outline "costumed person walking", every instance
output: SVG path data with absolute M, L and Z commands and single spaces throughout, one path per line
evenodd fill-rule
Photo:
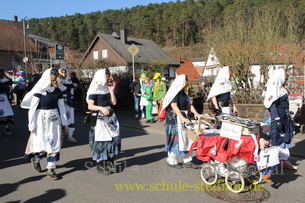
M 114 158 L 119 154 L 121 147 L 121 139 L 119 135 L 119 123 L 117 117 L 109 105 L 116 105 L 117 101 L 114 93 L 114 89 L 115 85 L 108 69 L 103 69 L 96 72 L 87 92 L 87 97 L 88 109 L 93 111 L 91 119 L 92 125 L 89 134 L 89 141 L 90 149 L 92 153 L 92 157 L 97 163 L 97 171 L 102 173 L 106 175 L 109 175 L 115 171 Z
M 146 77 L 144 80 L 144 84 L 142 88 L 142 94 L 137 94 L 147 100 L 148 104 L 145 107 L 146 124 L 147 123 L 155 123 L 154 118 L 153 120 L 152 109 L 152 100 L 153 96 L 152 91 L 150 87 L 150 81 L 149 77 Z
M 274 71 L 272 77 L 270 77 L 267 83 L 266 88 L 267 88 L 265 93 L 264 104 L 267 109 L 271 115 L 271 121 L 270 134 L 271 142 L 272 146 L 279 146 L 280 148 L 279 154 L 279 158 L 283 167 L 296 170 L 297 166 L 292 165 L 288 159 L 290 156 L 289 148 L 291 148 L 291 141 L 294 135 L 293 126 L 290 117 L 289 108 L 288 95 L 287 91 L 284 86 L 286 79 L 286 74 L 284 68 L 279 68 Z
M 4 125 L 4 128 L 3 133 L 6 135 L 11 135 L 11 132 L 9 128 L 9 123 L 13 123 L 14 121 L 14 113 L 12 109 L 11 105 L 8 98 L 9 92 L 9 86 L 12 85 L 12 80 L 8 79 L 10 78 L 5 77 L 5 73 L 4 69 L 1 68 L 0 71 L 0 125 Z
M 58 70 L 49 68 L 45 71 L 40 79 L 32 89 L 31 91 L 26 94 L 20 106 L 25 109 L 29 109 L 28 116 L 29 122 L 28 126 L 31 133 L 28 142 L 25 153 L 24 158 L 30 159 L 36 171 L 41 172 L 40 158 L 47 157 L 47 177 L 53 180 L 59 179 L 59 176 L 55 173 L 56 163 L 60 159 L 61 141 L 61 125 L 65 126 L 65 130 L 68 131 L 66 110 L 65 110 L 63 96 L 61 91 L 58 87 Z
M 230 83 L 230 81 L 232 74 L 231 68 L 229 66 L 225 66 L 220 69 L 209 93 L 207 100 L 211 99 L 213 106 L 213 110 L 216 115 L 223 113 L 230 114 L 232 114 L 231 109 L 232 108 L 233 109 L 233 113 L 237 113 L 237 110 L 235 105 L 231 97 L 231 93 L 232 87 Z
M 162 108 L 167 109 L 166 120 L 166 137 L 165 150 L 168 154 L 167 162 L 169 166 L 179 169 L 183 168 L 198 168 L 198 166 L 193 163 L 191 155 L 188 152 L 193 142 L 189 139 L 186 133 L 186 129 L 185 125 L 191 123 L 189 118 L 191 111 L 194 115 L 195 119 L 200 116 L 192 104 L 191 104 L 189 99 L 185 92 L 185 88 L 188 83 L 186 76 L 182 74 L 177 76 L 171 85 L 165 96 L 162 104 Z M 182 164 L 178 163 L 177 158 L 179 156 L 184 158 Z
M 162 101 L 165 96 L 167 89 L 165 82 L 164 83 L 161 79 L 161 73 L 155 73 L 153 78 L 155 81 L 153 89 L 153 99 L 156 100 L 157 104 L 160 105 L 161 105 Z M 163 118 L 159 118 L 160 117 L 158 115 L 158 121 L 159 122 L 163 120 Z M 159 115 L 160 115 L 160 108 L 158 108 L 158 114 Z
M 144 119 L 146 117 L 145 113 L 146 115 L 145 111 L 146 113 L 146 107 L 148 104 L 147 100 L 143 97 L 139 96 L 140 98 L 140 111 L 142 114 L 140 118 Z M 144 86 L 144 81 L 146 77 L 147 79 L 147 73 L 142 73 L 140 77 L 140 82 L 141 88 L 140 93 L 143 94 L 145 93 L 144 88 L 145 84 Z
M 60 77 L 59 75 L 60 80 L 59 89 L 62 91 L 64 99 L 66 111 L 67 112 L 68 124 L 69 128 L 67 141 L 71 143 L 76 143 L 77 141 L 73 136 L 75 130 L 74 121 L 75 123 L 74 109 L 75 105 L 74 96 L 74 87 L 73 83 L 71 79 L 67 74 L 67 69 L 65 68 L 61 68 L 59 71 Z
M 22 71 L 20 71 L 16 73 L 17 77 L 12 78 L 14 85 L 13 93 L 15 94 L 14 98 L 16 96 L 15 104 L 18 108 L 20 105 L 21 101 L 22 101 L 25 90 L 25 84 L 26 84 L 24 72 Z

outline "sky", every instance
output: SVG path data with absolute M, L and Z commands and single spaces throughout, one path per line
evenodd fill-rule
M 147 5 L 151 3 L 166 3 L 171 1 L 169 0 L 54 0 L 50 1 L 46 0 L 2 0 L 0 8 L 0 19 L 5 20 L 14 20 L 14 15 L 18 16 L 19 21 L 24 18 L 35 18 L 58 17 L 68 15 L 73 15 L 76 13 L 84 14 L 92 12 L 101 11 L 112 9 L 130 8 L 139 5 Z M 176 0 L 171 0 L 172 2 L 176 2 Z

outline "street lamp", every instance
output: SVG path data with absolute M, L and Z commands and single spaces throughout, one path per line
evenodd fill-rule
M 23 26 L 24 42 L 24 56 L 23 61 L 25 64 L 25 74 L 26 72 L 25 76 L 27 76 L 28 71 L 27 70 L 27 64 L 28 60 L 27 53 L 26 38 L 26 33 L 25 22 L 26 18 L 28 21 L 28 17 L 25 17 L 23 20 Z M 29 24 L 27 24 L 27 29 L 29 29 Z

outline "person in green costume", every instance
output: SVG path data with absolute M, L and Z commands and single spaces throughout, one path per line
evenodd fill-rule
M 155 122 L 152 115 L 152 107 L 153 93 L 150 87 L 150 79 L 148 77 L 144 79 L 144 86 L 142 87 L 144 91 L 144 93 L 138 95 L 144 98 L 148 101 L 148 105 L 145 107 L 146 117 L 147 120 L 146 123 L 155 123 Z

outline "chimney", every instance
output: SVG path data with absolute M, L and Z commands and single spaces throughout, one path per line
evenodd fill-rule
M 15 15 L 14 17 L 14 21 L 17 22 L 18 22 L 18 16 Z
M 127 31 L 128 30 L 124 29 L 120 31 L 120 36 L 122 43 L 127 44 Z

